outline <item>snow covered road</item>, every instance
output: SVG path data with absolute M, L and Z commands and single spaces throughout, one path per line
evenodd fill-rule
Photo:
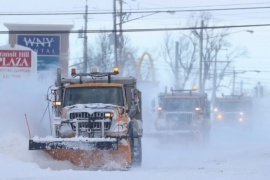
M 268 104 L 262 105 L 256 116 L 252 134 L 239 131 L 233 128 L 226 128 L 213 126 L 209 143 L 204 145 L 193 143 L 185 143 L 175 140 L 171 142 L 167 140 L 164 142 L 145 136 L 143 139 L 143 163 L 141 168 L 134 168 L 129 171 L 112 171 L 92 170 L 80 168 L 74 166 L 68 162 L 62 162 L 56 161 L 42 151 L 28 151 L 28 134 L 23 114 L 27 114 L 33 133 L 40 131 L 45 131 L 44 127 L 45 121 L 40 118 L 47 105 L 40 107 L 40 98 L 42 95 L 34 93 L 34 89 L 24 88 L 18 93 L 16 86 L 14 89 L 9 89 L 9 94 L 0 90 L 0 94 L 8 94 L 5 98 L 1 99 L 1 104 L 5 104 L 10 106 L 3 106 L 0 112 L 1 118 L 0 145 L 0 180 L 12 180 L 17 179 L 25 180 L 72 179 L 108 179 L 112 180 L 117 179 L 140 180 L 144 179 L 155 180 L 173 180 L 177 179 L 192 180 L 224 180 L 222 179 L 235 180 L 243 179 L 248 180 L 268 180 L 270 176 L 270 128 Z M 39 107 L 33 112 L 32 106 Z M 37 86 L 41 89 L 47 89 L 42 86 Z M 12 91 L 16 92 L 11 97 Z M 149 129 L 146 126 L 145 133 Z
M 260 136 L 247 136 L 231 130 L 228 135 L 228 130 L 213 129 L 210 144 L 202 146 L 197 144 L 176 144 L 169 142 L 165 143 L 155 139 L 144 137 L 143 142 L 143 164 L 141 168 L 134 168 L 129 171 L 96 171 L 75 167 L 68 162 L 63 162 L 55 161 L 41 151 L 27 151 L 28 140 L 19 134 L 13 133 L 2 134 L 0 140 L 0 167 L 1 171 L 0 175 L 0 179 L 75 179 L 79 177 L 82 179 L 96 178 L 101 179 L 117 179 L 121 178 L 134 179 L 151 179 L 155 180 L 174 179 L 232 179 L 268 179 L 270 176 L 270 150 L 269 137 L 263 135 L 263 131 Z

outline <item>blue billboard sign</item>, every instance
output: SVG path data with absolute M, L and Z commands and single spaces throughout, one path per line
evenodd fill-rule
M 17 44 L 28 47 L 35 51 L 39 57 L 41 55 L 49 56 L 51 55 L 56 56 L 60 55 L 60 36 L 58 35 L 17 35 Z

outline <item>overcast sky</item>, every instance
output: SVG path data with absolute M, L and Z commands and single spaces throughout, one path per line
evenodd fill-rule
M 167 0 L 124 0 L 124 11 L 130 11 L 134 12 L 139 11 L 194 10 L 205 9 L 229 9 L 227 10 L 216 10 L 211 13 L 218 26 L 229 25 L 247 25 L 270 24 L 270 1 L 246 0 L 191 0 L 187 1 Z M 93 30 L 106 29 L 111 30 L 113 27 L 112 14 L 102 15 L 98 13 L 112 12 L 113 8 L 113 0 L 56 0 L 12 0 L 0 0 L 0 10 L 1 14 L 18 13 L 46 13 L 65 12 L 84 13 L 86 1 L 87 2 L 89 11 L 88 22 L 88 29 Z M 238 47 L 245 47 L 248 52 L 247 57 L 237 60 L 234 65 L 236 69 L 269 71 L 270 67 L 270 53 L 269 49 L 270 45 L 270 26 L 264 26 L 262 27 L 234 28 L 230 29 L 230 34 L 229 38 L 233 46 Z M 147 17 L 141 17 L 146 14 L 134 13 L 130 14 L 129 19 L 141 18 L 123 24 L 123 29 L 128 29 L 169 28 L 173 28 L 186 27 L 186 21 L 190 16 L 190 11 L 186 12 L 176 12 L 172 14 L 163 12 L 151 15 Z M 4 15 L 0 15 L 0 30 L 7 30 L 1 25 L 4 23 L 25 23 L 74 24 L 74 30 L 81 29 L 84 25 L 83 13 L 78 15 L 50 16 L 26 16 L 22 15 L 18 16 Z M 162 40 L 164 32 L 134 32 L 125 34 L 130 37 L 133 44 L 142 52 L 146 51 L 154 54 Z M 71 55 L 76 58 L 82 54 L 82 48 L 72 48 L 82 46 L 82 39 L 78 39 L 76 35 L 72 35 L 71 44 Z M 258 76 L 251 73 L 246 73 L 244 77 L 253 78 L 253 84 L 258 80 L 270 85 L 269 73 L 264 72 Z M 7 42 L 7 34 L 2 34 L 0 42 L 1 46 Z M 96 34 L 89 34 L 89 44 L 95 39 Z M 250 8 L 252 9 L 234 10 L 228 10 L 234 8 Z M 253 30 L 255 33 L 249 33 L 245 30 Z M 162 64 L 157 64 L 157 68 L 161 68 Z

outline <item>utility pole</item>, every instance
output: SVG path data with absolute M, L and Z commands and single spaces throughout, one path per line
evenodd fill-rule
M 233 72 L 233 84 L 232 91 L 232 95 L 234 95 L 235 91 L 236 75 L 238 74 L 242 74 L 248 72 L 255 72 L 259 73 L 261 71 L 255 70 L 244 71 L 236 72 L 234 69 Z M 241 94 L 242 94 L 243 86 L 243 80 L 242 82 L 241 80 L 240 89 Z
M 120 64 L 122 65 L 123 64 L 122 60 L 123 48 L 123 33 L 122 28 L 123 20 L 122 16 L 123 18 L 123 0 L 119 0 L 120 7 L 119 20 L 119 30 L 118 45 L 119 51 L 119 55 L 118 59 L 119 58 L 118 62 L 120 62 L 117 64 L 121 65 Z M 122 70 L 122 66 L 120 69 Z
M 232 95 L 234 95 L 235 89 L 235 79 L 236 73 L 234 69 L 233 71 L 233 84 Z
M 87 47 L 87 26 L 88 22 L 87 24 L 88 20 L 88 7 L 87 2 L 86 0 L 85 13 L 84 17 L 85 23 L 83 39 L 84 37 L 84 48 L 83 53 L 84 51 L 83 60 L 83 72 L 86 73 L 87 73 L 88 60 Z
M 212 101 L 214 102 L 212 102 L 214 107 L 216 107 L 216 93 L 217 87 L 216 83 L 217 79 L 217 55 L 218 51 L 216 47 L 215 54 L 214 69 L 213 85 L 212 97 Z
M 256 88 L 255 86 L 256 93 L 256 97 L 262 98 L 264 95 L 264 91 L 263 86 L 261 86 L 260 82 L 258 82 Z
M 216 92 L 218 87 L 217 86 L 217 77 L 218 79 L 217 72 L 217 63 L 228 63 L 228 61 L 218 61 L 218 52 L 221 50 L 223 50 L 219 48 L 221 47 L 216 46 L 215 49 L 214 67 L 213 79 L 212 90 L 212 103 L 215 108 L 216 100 Z
M 175 88 L 178 89 L 179 89 L 179 65 L 178 67 L 179 61 L 178 63 L 179 59 L 179 53 L 178 55 L 179 47 L 179 42 L 176 42 L 175 47 Z
M 122 64 L 123 44 L 123 33 L 122 29 L 123 19 L 123 0 L 118 0 L 119 1 L 119 14 L 117 11 L 117 5 L 116 0 L 113 0 L 113 10 L 114 8 L 113 22 L 114 40 L 114 51 L 115 61 L 115 65 L 118 66 Z M 117 27 L 118 26 L 120 27 Z
M 117 16 L 116 13 L 117 15 L 116 8 L 116 0 L 113 0 L 113 7 L 114 11 L 113 16 L 113 27 L 114 43 L 114 54 L 115 62 L 115 66 L 118 66 L 118 56 L 117 51 L 118 43 L 117 32 L 116 17 Z
M 243 93 L 243 80 L 241 80 L 240 92 L 242 96 Z
M 204 24 L 203 20 L 201 20 L 201 24 L 200 37 L 199 36 L 200 40 L 200 60 L 199 75 L 199 81 L 200 91 L 202 92 L 204 91 L 204 87 L 202 79 L 202 75 L 203 63 L 203 28 Z

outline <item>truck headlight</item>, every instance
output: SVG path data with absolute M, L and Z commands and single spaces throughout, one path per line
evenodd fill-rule
M 223 118 L 222 114 L 218 114 L 217 119 L 221 120 Z
M 240 117 L 239 120 L 240 123 L 244 121 L 244 118 L 242 117 Z
M 52 106 L 61 106 L 61 102 L 59 101 L 53 101 L 52 104 Z
M 112 118 L 114 114 L 110 112 L 108 112 L 104 114 L 104 117 L 107 118 Z

